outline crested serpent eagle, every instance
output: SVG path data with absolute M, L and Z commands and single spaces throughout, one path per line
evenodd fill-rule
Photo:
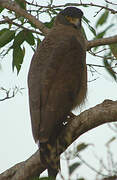
M 29 71 L 28 77 L 29 99 L 30 111 L 33 135 L 35 142 L 39 141 L 40 157 L 42 162 L 48 170 L 49 176 L 53 176 L 55 178 L 58 172 L 59 168 L 59 157 L 57 151 L 56 141 L 57 137 L 62 131 L 62 124 L 66 121 L 67 117 L 72 110 L 76 107 L 80 105 L 84 102 L 86 96 L 87 86 L 87 81 L 86 58 L 86 45 L 84 37 L 81 30 L 81 21 L 83 13 L 80 9 L 73 7 L 67 7 L 59 13 L 55 19 L 54 25 L 51 29 L 48 34 L 41 43 L 37 49 L 32 59 Z

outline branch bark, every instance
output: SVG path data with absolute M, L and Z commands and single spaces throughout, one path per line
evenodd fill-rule
M 101 180 L 117 180 L 117 176 L 110 176 L 108 177 Z
M 96 127 L 105 123 L 113 122 L 117 122 L 117 101 L 105 100 L 104 102 L 90 109 L 83 112 L 74 119 L 73 119 L 71 123 L 68 124 L 63 133 L 64 134 L 61 134 L 59 138 L 59 142 L 62 148 L 61 152 L 60 153 L 64 152 L 69 145 L 73 143 L 73 141 L 77 139 L 79 136 L 88 131 Z M 42 163 L 41 165 L 39 154 L 39 151 L 37 151 L 34 155 L 27 160 L 18 164 L 6 171 L 0 175 L 0 180 L 17 180 L 21 179 L 24 180 L 28 180 L 38 175 L 45 170 L 45 168 Z M 63 139 L 64 136 L 64 141 Z M 69 138 L 69 142 L 68 140 Z
M 93 47 L 105 45 L 114 44 L 112 43 L 117 43 L 117 35 L 113 36 L 107 38 L 104 38 L 93 40 L 88 41 L 87 44 L 87 50 L 91 49 Z

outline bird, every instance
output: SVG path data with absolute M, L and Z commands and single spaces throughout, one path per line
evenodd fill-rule
M 36 143 L 40 142 L 39 143 L 40 156 L 41 160 L 44 164 L 48 170 L 48 175 L 56 178 L 60 168 L 60 158 L 57 151 L 57 137 L 61 134 L 62 130 L 63 124 L 66 120 L 69 113 L 77 107 L 81 106 L 84 102 L 86 98 L 87 90 L 87 78 L 86 55 L 86 41 L 82 32 L 82 22 L 83 13 L 81 9 L 74 7 L 67 7 L 59 12 L 56 17 L 53 26 L 37 48 L 33 56 L 30 66 L 28 76 L 29 105 L 30 109 L 31 120 L 33 137 Z

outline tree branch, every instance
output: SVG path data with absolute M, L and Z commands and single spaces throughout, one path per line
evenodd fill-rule
M 117 176 L 110 176 L 108 177 L 101 180 L 117 180 Z
M 57 8 L 71 6 L 93 6 L 98 8 L 105 9 L 109 11 L 113 14 L 116 14 L 117 12 L 116 10 L 109 8 L 106 6 L 104 6 L 92 3 L 66 3 L 65 5 L 61 5 L 55 6 L 53 4 L 52 8 Z
M 5 93 L 5 97 L 4 98 L 0 98 L 0 102 L 6 100 L 10 99 L 14 97 L 15 97 L 15 96 L 18 92 L 22 93 L 20 92 L 25 88 L 20 88 L 16 86 L 14 86 L 16 87 L 11 90 L 11 89 L 8 90 L 2 87 L 0 87 L 0 91 L 3 91 Z
M 105 100 L 104 102 L 90 109 L 83 112 L 69 123 L 68 125 L 60 136 L 59 139 L 60 146 L 62 147 L 60 153 L 64 152 L 66 148 L 76 140 L 79 136 L 88 131 L 96 127 L 105 123 L 114 122 L 116 122 L 117 120 L 117 101 Z M 17 180 L 21 179 L 24 180 L 28 180 L 38 175 L 45 170 L 45 167 L 41 164 L 39 156 L 39 151 L 37 151 L 34 155 L 27 160 L 18 164 L 6 171 L 0 175 L 0 180 Z M 64 141 L 63 139 L 64 136 Z
M 106 7 L 108 6 L 103 6 L 98 4 L 90 3 L 81 3 L 83 2 L 79 3 L 67 3 L 63 5 L 64 4 L 60 5 L 52 5 L 50 6 L 46 5 L 48 6 L 40 5 L 36 4 L 38 3 L 34 3 L 26 2 L 27 4 L 37 7 L 41 8 L 54 9 L 66 7 L 71 6 L 91 6 L 96 7 L 101 9 L 105 9 L 109 11 L 113 14 L 116 14 L 117 12 L 117 11 L 111 8 Z M 106 2 L 111 4 L 116 5 L 115 3 L 111 3 L 107 1 Z
M 117 35 L 113 36 L 107 38 L 103 38 L 94 40 L 87 41 L 87 50 L 91 49 L 93 47 L 105 45 L 114 44 L 112 43 L 117 43 Z
M 34 33 L 41 35 L 43 35 L 43 33 L 36 31 L 32 29 L 27 28 L 22 25 L 15 22 L 12 20 L 16 20 L 16 18 L 11 19 L 7 17 L 4 17 L 4 20 L 0 21 L 0 24 L 5 24 L 5 23 L 9 24 L 13 25 L 12 24 L 20 28 L 31 32 Z
M 21 8 L 20 7 L 18 4 L 10 0 L 0 0 L 0 6 L 4 8 L 6 8 L 12 11 L 13 11 L 18 15 L 22 16 L 27 19 L 31 22 L 39 29 L 41 30 L 39 31 L 42 31 L 45 35 L 48 34 L 49 31 L 48 28 L 46 28 L 44 24 L 33 16 L 31 14 L 27 13 L 27 11 Z

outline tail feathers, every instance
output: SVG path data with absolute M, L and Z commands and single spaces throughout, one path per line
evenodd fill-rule
M 48 170 L 48 176 L 53 177 L 53 180 L 57 178 L 56 177 L 59 171 L 60 167 L 60 157 L 57 152 L 57 148 L 55 145 L 54 147 L 47 143 L 40 143 L 40 155 L 41 161 Z
M 56 169 L 55 167 L 48 167 L 48 175 L 49 177 L 53 177 L 53 180 L 57 178 L 56 177 L 59 171 L 60 167 L 60 157 L 58 161 L 57 159 L 56 165 Z

